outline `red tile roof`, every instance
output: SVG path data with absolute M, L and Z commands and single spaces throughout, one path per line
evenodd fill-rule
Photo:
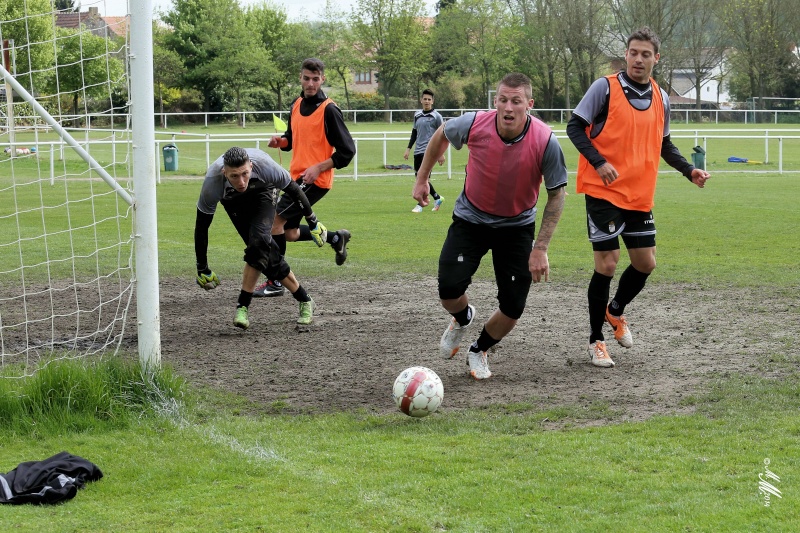
M 93 34 L 103 37 L 106 37 L 105 28 L 108 28 L 108 36 L 124 37 L 126 35 L 128 23 L 128 17 L 111 16 L 105 17 L 99 16 L 96 12 L 86 11 L 87 12 L 71 13 L 56 12 L 55 17 L 55 23 L 57 27 L 78 30 L 82 24 L 92 30 Z
M 120 37 L 124 37 L 127 31 L 129 19 L 127 16 L 107 16 L 102 18 L 108 27 L 110 33 Z

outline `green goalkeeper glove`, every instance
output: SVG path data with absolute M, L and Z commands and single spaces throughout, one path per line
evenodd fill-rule
M 327 229 L 321 222 L 317 222 L 316 225 L 311 228 L 310 231 L 313 240 L 317 245 L 318 247 L 322 247 L 326 244 L 327 234 Z
M 211 290 L 215 288 L 220 285 L 220 281 L 218 277 L 214 272 L 209 269 L 205 269 L 205 271 L 198 270 L 196 280 L 197 284 L 202 288 L 206 290 Z

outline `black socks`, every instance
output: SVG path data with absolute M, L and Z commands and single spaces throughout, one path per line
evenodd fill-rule
M 487 352 L 488 350 L 499 342 L 499 340 L 493 338 L 487 333 L 485 325 L 478 339 L 471 345 L 469 350 L 475 353 L 482 352 Z
M 451 313 L 461 327 L 468 325 L 472 319 L 472 313 L 471 309 L 468 305 L 465 309 L 457 313 Z
M 614 298 L 609 305 L 609 312 L 615 316 L 622 316 L 625 306 L 631 302 L 641 291 L 645 285 L 649 274 L 643 273 L 637 270 L 630 264 L 622 275 Z
M 253 293 L 247 292 L 242 290 L 239 295 L 237 307 L 249 307 L 251 303 L 253 297 Z
M 604 340 L 602 330 L 605 319 L 605 314 L 610 291 L 610 285 L 613 277 L 604 275 L 594 271 L 588 290 L 588 301 L 590 328 L 590 335 L 589 344 Z

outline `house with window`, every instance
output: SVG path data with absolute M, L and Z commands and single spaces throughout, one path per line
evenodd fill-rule
M 700 82 L 700 90 L 701 108 L 714 108 L 731 109 L 731 97 L 724 82 L 723 67 L 719 65 L 709 70 L 709 74 Z M 671 103 L 673 94 L 690 101 L 692 106 L 696 104 L 696 95 L 697 79 L 693 70 L 685 69 L 674 69 L 672 77 L 672 84 Z
M 372 92 L 376 92 L 378 88 L 378 72 L 372 70 L 355 72 L 354 75 L 352 89 L 357 92 L 365 93 Z

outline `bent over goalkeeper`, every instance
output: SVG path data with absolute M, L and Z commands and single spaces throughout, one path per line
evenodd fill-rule
M 218 276 L 209 268 L 207 259 L 208 231 L 218 203 L 222 204 L 234 226 L 246 245 L 244 252 L 245 267 L 233 325 L 244 330 L 249 327 L 248 311 L 259 274 L 263 273 L 270 279 L 280 280 L 299 303 L 299 324 L 310 324 L 313 319 L 314 302 L 297 279 L 271 235 L 279 189 L 283 191 L 299 205 L 311 231 L 312 238 L 319 247 L 325 246 L 327 230 L 316 218 L 307 197 L 286 171 L 261 150 L 248 148 L 232 147 L 214 162 L 207 171 L 197 205 L 197 214 L 194 234 L 198 285 L 209 291 L 221 284 Z

